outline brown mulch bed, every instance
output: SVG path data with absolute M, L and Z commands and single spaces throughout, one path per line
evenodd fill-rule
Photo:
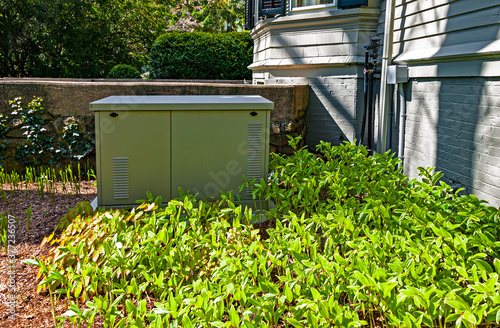
M 38 268 L 22 262 L 27 259 L 40 258 L 47 256 L 50 246 L 39 247 L 43 238 L 50 235 L 54 230 L 59 220 L 67 213 L 69 208 L 75 207 L 79 202 L 86 201 L 91 202 L 96 196 L 96 189 L 92 181 L 82 181 L 80 187 L 79 194 L 75 194 L 75 190 L 70 190 L 68 185 L 64 191 L 61 183 L 57 183 L 57 188 L 54 193 L 41 195 L 37 192 L 37 186 L 33 184 L 22 186 L 19 190 L 11 191 L 11 185 L 0 185 L 0 214 L 14 216 L 19 221 L 15 225 L 15 234 L 9 226 L 8 237 L 12 241 L 7 253 L 1 242 L 0 259 L 0 328 L 54 327 L 51 302 L 48 294 L 41 294 L 36 291 L 38 283 L 37 276 Z M 55 303 L 56 316 L 59 316 L 67 310 L 66 301 L 61 300 Z M 28 233 L 27 229 L 27 210 L 31 207 L 32 212 Z M 15 300 L 14 306 L 8 303 L 11 299 Z M 63 326 L 70 327 L 68 322 Z M 15 238 L 15 246 L 12 245 Z
M 15 235 L 10 235 L 9 239 L 15 239 L 15 247 L 11 245 L 6 253 L 3 243 L 0 243 L 0 328 L 27 328 L 34 327 L 39 328 L 54 327 L 51 300 L 47 292 L 38 293 L 37 286 L 40 281 L 37 277 L 38 270 L 36 266 L 23 263 L 24 260 L 36 258 L 40 259 L 47 256 L 51 246 L 49 245 L 40 246 L 44 237 L 51 235 L 54 231 L 60 219 L 65 216 L 69 209 L 75 207 L 79 202 L 86 201 L 91 202 L 96 196 L 96 188 L 93 181 L 83 181 L 80 185 L 80 192 L 77 196 L 74 190 L 68 193 L 69 186 L 64 191 L 61 183 L 57 183 L 57 187 L 54 193 L 44 193 L 42 197 L 38 192 L 35 184 L 24 185 L 15 191 L 11 191 L 12 185 L 0 185 L 0 214 L 8 215 L 12 218 L 15 217 L 18 221 L 15 225 Z M 275 222 L 268 221 L 254 225 L 255 228 L 260 230 L 262 239 L 269 239 L 266 230 L 271 227 L 275 227 Z M 61 299 L 56 301 L 54 308 L 56 317 L 67 311 L 67 300 Z M 27 227 L 27 211 L 30 207 L 32 212 L 28 232 Z M 73 327 L 68 319 L 62 327 Z M 14 307 L 9 303 L 11 299 L 15 300 Z M 93 326 L 102 326 L 97 323 Z M 13 265 L 11 269 L 10 265 L 11 261 Z

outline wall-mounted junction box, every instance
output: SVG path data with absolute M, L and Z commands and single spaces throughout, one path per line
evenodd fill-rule
M 193 194 L 198 194 L 197 199 L 203 199 L 220 196 L 220 191 L 231 191 L 237 200 L 236 193 L 243 202 L 252 202 L 250 191 L 247 187 L 239 193 L 238 187 L 244 183 L 243 175 L 250 179 L 266 179 L 268 170 L 270 111 L 275 106 L 272 102 L 260 96 L 112 96 L 90 103 L 90 110 L 95 112 L 96 133 L 97 181 L 97 205 L 115 207 L 134 205 L 136 200 L 145 198 L 148 190 L 155 196 L 162 196 L 164 202 L 179 196 L 179 187 Z
M 387 84 L 391 84 L 392 85 L 400 83 L 407 83 L 409 79 L 408 76 L 408 66 L 406 65 L 391 65 L 387 67 Z

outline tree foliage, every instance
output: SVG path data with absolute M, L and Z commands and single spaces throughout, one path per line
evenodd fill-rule
M 195 1 L 187 0 L 180 0 L 174 6 L 170 12 L 175 15 L 170 29 L 184 31 L 198 31 L 216 33 L 242 31 L 244 23 L 244 0 L 199 0 Z
M 155 39 L 168 30 L 192 30 L 216 32 L 241 30 L 244 6 L 242 0 L 205 0 L 197 1 L 173 0 L 132 0 L 128 1 L 112 0 L 1 0 L 0 5 L 0 76 L 22 77 L 29 76 L 62 77 L 105 77 L 112 67 L 118 64 L 129 64 L 139 69 L 147 63 L 149 51 Z

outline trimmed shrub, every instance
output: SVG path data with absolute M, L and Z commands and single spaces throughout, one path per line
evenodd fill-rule
M 120 64 L 115 66 L 110 70 L 110 71 L 107 77 L 107 78 L 111 78 L 126 79 L 126 78 L 133 79 L 141 79 L 141 76 L 139 72 L 133 67 L 129 65 L 124 64 Z
M 247 67 L 253 62 L 253 42 L 248 32 L 236 32 L 217 34 L 198 32 L 187 32 L 171 31 L 159 37 L 153 45 L 150 55 L 150 78 L 189 79 L 226 79 L 230 80 L 243 79 L 251 79 L 252 73 Z

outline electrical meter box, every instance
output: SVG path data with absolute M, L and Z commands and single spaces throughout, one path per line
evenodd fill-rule
M 90 103 L 90 110 L 95 112 L 97 174 L 97 206 L 119 207 L 136 205 L 135 200 L 145 199 L 148 191 L 155 196 L 162 196 L 164 203 L 179 196 L 179 188 L 196 196 L 198 200 L 218 198 L 221 190 L 225 192 L 232 191 L 235 199 L 241 199 L 242 205 L 253 203 L 249 187 L 239 191 L 239 187 L 245 182 L 244 175 L 250 180 L 267 179 L 269 146 L 270 112 L 275 106 L 272 102 L 260 96 L 112 96 Z

